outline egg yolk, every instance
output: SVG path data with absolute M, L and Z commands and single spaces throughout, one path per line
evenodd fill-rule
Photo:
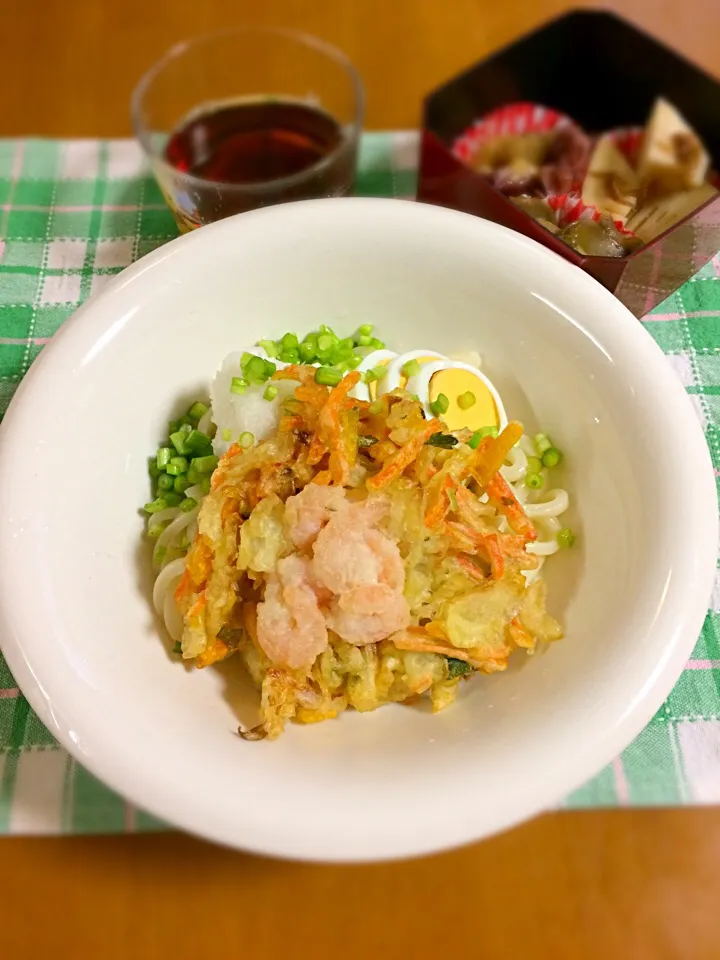
M 431 377 L 429 385 L 429 402 L 435 401 L 440 393 L 448 399 L 449 405 L 447 411 L 440 416 L 450 431 L 468 428 L 474 431 L 486 426 L 499 426 L 499 416 L 492 394 L 483 381 L 469 371 L 451 367 L 439 371 Z M 458 398 L 468 392 L 473 393 L 476 402 L 465 410 L 458 405 Z

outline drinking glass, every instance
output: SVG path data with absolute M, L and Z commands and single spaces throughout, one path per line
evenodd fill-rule
M 151 163 L 152 170 L 182 232 L 236 213 L 284 201 L 347 195 L 353 191 L 364 104 L 363 90 L 359 75 L 345 55 L 319 39 L 293 30 L 240 26 L 174 45 L 140 80 L 131 99 L 134 131 Z

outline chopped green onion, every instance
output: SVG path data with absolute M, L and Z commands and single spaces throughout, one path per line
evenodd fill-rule
M 471 391 L 467 391 L 457 397 L 457 403 L 461 410 L 467 410 L 476 404 L 476 395 Z
M 544 434 L 540 433 L 535 436 L 534 440 L 536 448 L 540 457 L 544 454 L 544 452 L 552 447 L 552 444 L 548 437 Z
M 224 428 L 221 435 L 223 442 L 230 442 L 232 438 L 232 432 L 230 428 Z
M 357 334 L 360 336 L 371 336 L 374 328 L 372 324 L 362 324 L 358 329 Z
M 372 446 L 378 442 L 378 438 L 370 435 L 359 435 L 357 441 L 359 447 L 364 448 Z
M 371 403 L 368 409 L 371 415 L 378 415 L 383 412 L 384 406 L 382 399 L 377 399 Z
M 312 364 L 317 358 L 317 348 L 316 344 L 303 342 L 299 347 L 299 357 L 302 362 L 306 364 Z
M 245 431 L 239 435 L 238 440 L 239 445 L 244 448 L 248 448 L 252 446 L 255 441 L 254 435 L 250 431 Z
M 173 420 L 168 422 L 168 436 L 178 431 L 181 425 L 179 420 Z
M 369 345 L 374 349 L 386 349 L 386 343 L 376 338 L 372 338 Z
M 160 470 L 157 463 L 157 459 L 154 457 L 149 459 L 148 464 L 148 471 L 151 477 L 151 478 L 155 479 L 159 477 L 161 471 Z
M 153 561 L 157 566 L 161 566 L 165 558 L 167 551 L 167 547 L 163 546 L 156 545 L 156 546 L 153 552 Z
M 344 355 L 351 354 L 355 345 L 353 337 L 346 338 L 340 339 L 337 345 L 337 350 L 340 355 Z
M 542 474 L 538 473 L 526 473 L 524 480 L 526 486 L 531 489 L 539 489 L 544 486 L 545 480 Z
M 158 449 L 156 460 L 156 465 L 159 470 L 165 470 L 169 462 L 173 452 L 169 447 L 162 447 Z
M 274 400 L 277 396 L 279 391 L 279 387 L 273 384 L 269 384 L 265 389 L 263 396 L 265 400 L 270 401 Z
M 211 485 L 210 477 L 206 476 L 201 479 L 200 484 L 201 490 L 204 496 L 210 493 Z
M 199 401 L 194 402 L 188 410 L 188 416 L 195 421 L 199 421 L 208 409 L 207 405 Z
M 421 403 L 420 398 L 418 394 L 411 394 L 411 399 L 417 403 Z
M 231 381 L 231 392 L 234 394 L 241 395 L 245 393 L 249 385 L 247 381 L 243 378 L 233 377 Z
M 215 455 L 202 456 L 191 461 L 191 468 L 196 475 L 210 474 L 216 467 L 218 463 L 218 459 Z
M 324 354 L 329 352 L 332 348 L 334 342 L 332 337 L 326 333 L 318 337 L 317 346 L 318 353 Z
M 402 372 L 405 377 L 409 378 L 417 375 L 420 371 L 421 365 L 417 359 L 411 359 L 402 366 Z
M 180 505 L 182 499 L 181 495 L 176 493 L 173 491 L 168 491 L 163 494 L 163 498 L 167 504 L 168 507 L 175 507 Z
M 468 674 L 473 672 L 473 668 L 470 664 L 463 660 L 454 658 L 446 657 L 448 673 L 448 679 L 454 679 Z
M 556 541 L 561 548 L 569 548 L 575 543 L 575 536 L 570 528 L 564 528 L 556 533 Z
M 164 498 L 160 497 L 153 501 L 145 504 L 144 508 L 145 512 L 151 514 L 159 512 L 167 508 L 167 502 Z
M 183 455 L 187 454 L 189 451 L 186 445 L 186 438 L 189 434 L 178 431 L 170 435 L 170 440 L 178 454 Z
M 383 378 L 387 372 L 385 365 L 379 364 L 365 372 L 364 379 L 366 383 L 377 381 Z
M 368 347 L 372 344 L 372 339 L 370 335 L 360 334 L 356 339 L 357 346 L 364 347 Z
M 180 510 L 186 513 L 194 509 L 197 505 L 197 501 L 191 497 L 186 497 L 180 504 Z
M 527 473 L 539 473 L 543 467 L 542 460 L 537 457 L 529 456 L 527 459 Z
M 153 539 L 158 539 L 170 521 L 158 523 L 154 526 L 148 529 L 146 534 L 148 538 Z
M 436 433 L 431 435 L 429 439 L 426 441 L 426 445 L 436 446 L 437 447 L 447 449 L 451 449 L 458 444 L 457 438 L 450 434 L 446 434 L 441 432 Z
M 354 355 L 347 359 L 347 365 L 349 366 L 350 370 L 354 370 L 362 361 L 363 357 L 359 355 Z
M 244 377 L 249 383 L 259 383 L 264 382 L 270 378 L 276 369 L 276 365 L 271 361 L 258 356 L 251 356 L 243 365 L 242 369 Z
M 299 350 L 297 348 L 290 350 L 281 350 L 278 358 L 281 362 L 289 364 L 295 364 L 300 362 Z
M 468 445 L 473 449 L 477 449 L 481 441 L 488 436 L 495 438 L 498 436 L 498 428 L 494 426 L 485 426 L 475 432 L 468 441 Z
M 257 341 L 257 346 L 264 350 L 269 358 L 273 359 L 278 357 L 278 347 L 274 341 L 267 339 Z
M 178 425 L 178 429 L 181 429 L 185 425 L 192 427 L 194 426 L 192 419 L 188 415 L 184 415 L 177 421 Z
M 176 477 L 175 476 L 173 487 L 175 492 L 179 494 L 183 494 L 187 488 L 191 485 L 189 480 L 187 479 L 187 475 L 181 475 Z
M 181 642 L 177 641 L 176 641 L 173 646 L 172 652 L 177 655 L 181 655 L 182 653 L 182 646 Z
M 284 334 L 280 341 L 282 350 L 296 350 L 299 345 L 299 340 L 296 334 L 289 332 Z
M 436 399 L 430 403 L 430 409 L 434 416 L 440 416 L 447 412 L 449 405 L 449 400 L 445 394 L 439 393 Z
M 166 468 L 167 473 L 172 476 L 178 476 L 187 472 L 189 465 L 189 461 L 185 456 L 172 457 Z
M 206 434 L 197 430 L 192 430 L 190 434 L 186 437 L 185 444 L 188 452 L 194 456 L 199 456 L 206 455 L 212 452 L 212 442 Z
M 247 351 L 244 351 L 241 357 L 240 366 L 243 372 L 249 361 L 253 358 L 254 354 Z
M 174 485 L 174 478 L 166 473 L 162 473 L 158 478 L 157 484 L 158 490 L 162 491 L 167 490 L 173 489 Z
M 314 379 L 317 383 L 330 386 L 336 386 L 342 379 L 342 375 L 341 371 L 335 369 L 327 366 L 322 366 L 317 368 Z
M 542 453 L 542 464 L 547 468 L 552 468 L 557 466 L 563 460 L 563 454 L 558 448 L 550 447 Z

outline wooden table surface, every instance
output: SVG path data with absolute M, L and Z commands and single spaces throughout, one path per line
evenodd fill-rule
M 0 840 L 0 955 L 5 956 L 116 960 L 160 958 L 241 957 L 256 960 L 286 956 L 369 958 L 382 956 L 504 958 L 554 960 L 718 958 L 717 905 L 720 900 L 720 809 L 575 813 L 547 816 L 477 846 L 423 861 L 363 867 L 332 867 L 280 863 L 236 854 L 177 834 L 135 837 Z M 422 94 L 461 68 L 569 6 L 561 0 L 303 0 L 63 0 L 7 0 L 2 9 L 3 81 L 0 85 L 0 135 L 128 135 L 128 96 L 137 77 L 171 42 L 203 31 L 243 21 L 293 26 L 320 35 L 345 49 L 366 80 L 369 128 L 416 126 Z M 712 18 L 713 0 L 628 0 L 611 4 L 712 71 L 720 59 L 720 35 Z

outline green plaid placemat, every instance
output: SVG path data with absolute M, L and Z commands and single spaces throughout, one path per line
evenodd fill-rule
M 126 140 L 0 140 L 0 416 L 29 366 L 63 322 L 87 296 L 100 290 L 110 278 L 136 259 L 178 234 L 154 181 L 148 175 L 136 143 Z M 720 580 L 694 654 L 669 698 L 637 740 L 601 774 L 565 800 L 567 807 L 720 802 Z M 29 707 L 0 655 L 0 833 L 89 833 L 157 829 L 163 825 L 108 790 L 59 748 Z M 717 475 L 720 464 L 720 261 L 716 257 L 678 292 L 644 319 L 646 328 L 662 348 L 693 399 L 707 437 Z M 410 197 L 414 194 L 417 142 L 415 133 L 367 134 L 362 143 L 358 189 L 361 195 Z

